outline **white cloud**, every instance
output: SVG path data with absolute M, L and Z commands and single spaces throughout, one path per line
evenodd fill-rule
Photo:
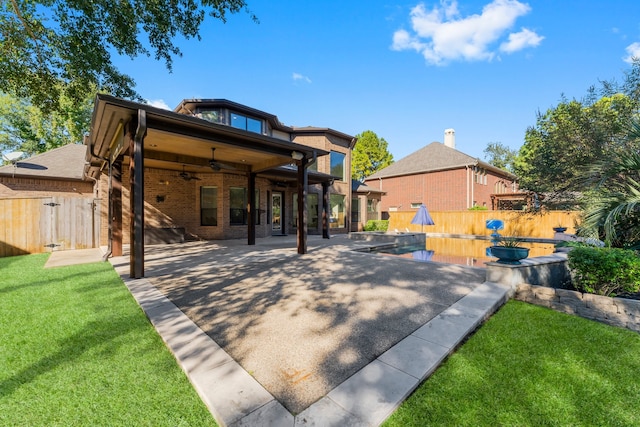
M 147 104 L 154 107 L 169 110 L 173 110 L 166 103 L 165 101 L 161 99 L 156 99 L 158 100 L 146 100 Z
M 509 34 L 508 41 L 501 44 L 500 47 L 500 51 L 508 53 L 512 53 L 523 49 L 529 47 L 535 47 L 539 45 L 544 38 L 533 32 L 527 29 L 523 29 L 523 30 L 517 33 L 513 33 Z
M 633 58 L 640 58 L 640 42 L 635 42 L 630 45 L 625 49 L 628 54 L 627 56 L 623 58 L 625 62 L 629 63 L 633 63 Z
M 307 83 L 312 83 L 311 79 L 308 77 L 298 73 L 294 72 L 292 76 L 294 82 L 301 81 L 303 81 Z
M 509 39 L 499 47 L 502 51 L 511 53 L 529 47 L 537 46 L 543 38 L 531 30 L 523 29 L 518 33 L 506 34 L 518 18 L 530 12 L 530 6 L 515 0 L 495 0 L 483 7 L 482 14 L 475 14 L 465 17 L 460 16 L 457 0 L 441 0 L 439 5 L 428 11 L 423 3 L 419 4 L 412 9 L 410 15 L 412 33 L 402 29 L 394 32 L 392 50 L 414 50 L 422 54 L 429 63 L 439 65 L 445 64 L 453 60 L 464 60 L 468 61 L 491 60 L 495 55 L 495 44 L 506 35 Z

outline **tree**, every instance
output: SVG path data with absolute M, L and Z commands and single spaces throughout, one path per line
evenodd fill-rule
M 596 163 L 583 175 L 585 186 L 591 190 L 584 193 L 584 217 L 579 232 L 587 237 L 602 238 L 612 246 L 618 247 L 629 246 L 637 248 L 640 244 L 640 153 L 636 150 L 629 150 L 615 154 L 609 158 Z M 636 142 L 640 141 L 640 122 L 632 121 L 627 140 Z
M 616 153 L 623 152 L 638 144 L 624 139 L 626 125 L 640 106 L 640 100 L 622 93 L 616 93 L 593 101 L 592 97 L 583 102 L 563 99 L 556 107 L 550 109 L 544 114 L 538 113 L 536 125 L 527 129 L 524 143 L 519 152 L 514 165 L 514 172 L 519 176 L 521 188 L 539 192 L 556 192 L 579 191 L 581 188 L 580 175 L 594 163 Z
M 0 7 L 0 86 L 4 92 L 25 99 L 46 113 L 61 109 L 59 101 L 62 94 L 70 100 L 80 102 L 86 98 L 88 88 L 95 88 L 124 98 L 139 98 L 135 91 L 133 78 L 119 72 L 111 62 L 112 52 L 133 58 L 140 55 L 154 55 L 157 60 L 163 60 L 170 72 L 173 58 L 182 54 L 173 41 L 177 35 L 187 39 L 199 37 L 199 29 L 207 14 L 226 23 L 227 13 L 235 13 L 243 9 L 248 12 L 245 0 L 163 0 L 147 1 L 125 0 L 4 0 Z M 252 13 L 251 18 L 258 21 Z
M 89 131 L 89 127 L 93 105 L 93 97 L 88 97 L 79 103 L 73 101 L 63 96 L 59 102 L 60 108 L 56 111 L 50 112 L 46 114 L 27 100 L 4 94 L 0 94 L 0 152 L 22 151 L 31 155 L 42 152 L 71 143 L 82 143 L 84 134 Z
M 384 138 L 380 138 L 372 131 L 368 130 L 356 136 L 357 140 L 352 156 L 352 178 L 361 182 L 368 176 L 385 167 L 393 163 L 393 156 L 388 150 L 388 143 Z
M 514 164 L 518 151 L 508 147 L 499 142 L 493 142 L 488 144 L 484 151 L 484 158 L 487 162 L 496 167 L 505 170 L 512 173 L 514 169 Z

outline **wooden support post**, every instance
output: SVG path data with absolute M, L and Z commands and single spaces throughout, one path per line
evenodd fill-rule
M 131 213 L 130 220 L 130 277 L 137 279 L 144 277 L 144 157 L 143 144 L 146 133 L 146 111 L 140 108 L 138 111 L 137 123 L 132 119 L 130 133 L 132 133 L 134 124 L 136 127 L 134 137 L 130 139 L 130 148 L 129 150 L 131 158 L 130 163 L 130 209 Z
M 307 169 L 308 159 L 303 157 L 301 160 L 297 161 L 298 176 L 297 183 L 298 204 L 297 208 L 298 212 L 297 225 L 297 244 L 298 254 L 306 254 L 307 252 L 307 202 L 306 198 L 308 181 L 308 173 Z
M 323 238 L 328 239 L 330 238 L 330 231 L 329 214 L 330 206 L 329 195 L 329 191 L 330 182 L 322 182 L 322 195 L 323 199 L 322 208 L 322 226 Z
M 255 197 L 256 177 L 256 173 L 248 173 L 248 195 L 247 199 L 248 223 L 247 227 L 248 235 L 248 245 L 256 245 L 256 214 L 257 210 Z
M 123 238 L 122 205 L 122 157 L 119 157 L 116 161 L 112 163 L 111 170 L 112 189 L 110 197 L 111 209 L 111 218 L 109 218 L 111 226 L 111 252 L 113 256 L 122 256 Z

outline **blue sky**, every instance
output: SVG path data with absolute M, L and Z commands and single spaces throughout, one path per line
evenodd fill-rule
M 455 128 L 457 150 L 481 159 L 488 142 L 500 142 L 517 150 L 523 143 L 527 127 L 535 125 L 536 113 L 555 106 L 563 94 L 569 98 L 583 98 L 589 87 L 603 80 L 623 80 L 631 54 L 640 55 L 640 0 L 569 0 L 555 1 L 477 0 L 408 2 L 378 1 L 357 2 L 328 0 L 323 2 L 246 0 L 260 22 L 256 25 L 245 12 L 230 16 L 226 24 L 208 18 L 202 29 L 202 40 L 178 40 L 183 56 L 174 61 L 173 74 L 153 58 L 117 59 L 116 64 L 136 80 L 138 92 L 151 103 L 174 107 L 184 98 L 224 98 L 274 114 L 286 125 L 329 127 L 353 136 L 369 129 L 387 141 L 396 161 L 434 141 L 443 141 L 444 129 Z

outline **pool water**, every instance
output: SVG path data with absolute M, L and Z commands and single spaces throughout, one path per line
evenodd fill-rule
M 377 253 L 413 259 L 417 261 L 430 262 L 438 262 L 485 268 L 484 262 L 496 261 L 496 258 L 487 255 L 487 250 L 492 244 L 490 240 L 474 239 L 448 238 L 428 237 L 426 241 L 426 246 L 424 247 L 414 245 L 406 246 L 401 246 L 371 251 Z M 548 255 L 554 252 L 554 243 L 521 242 L 521 245 L 530 248 L 529 257 L 543 256 Z

